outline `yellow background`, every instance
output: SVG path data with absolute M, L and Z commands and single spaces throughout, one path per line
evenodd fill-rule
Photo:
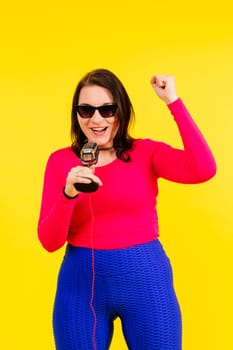
M 54 349 L 51 322 L 51 316 L 57 273 L 64 250 L 50 254 L 43 250 L 37 240 L 36 228 L 40 203 L 44 166 L 51 151 L 70 144 L 69 132 L 71 99 L 77 82 L 83 74 L 91 69 L 104 67 L 113 70 L 125 85 L 136 110 L 136 122 L 132 135 L 163 140 L 174 145 L 180 145 L 178 134 L 172 118 L 164 105 L 154 94 L 149 82 L 153 74 L 166 73 L 175 75 L 178 93 L 183 99 L 208 141 L 215 155 L 218 166 L 217 176 L 208 183 L 189 186 L 160 181 L 159 207 L 161 239 L 172 261 L 174 272 L 176 289 L 183 312 L 183 350 L 233 350 L 232 326 L 233 304 L 232 299 L 233 211 L 232 161 L 233 137 L 232 89 L 233 73 L 233 32 L 231 2 L 224 0 L 220 2 L 201 1 L 189 2 L 180 0 L 160 2 L 143 0 L 141 7 L 137 2 L 124 0 L 114 3 L 107 1 L 64 1 L 40 1 L 38 5 L 31 2 L 13 0 L 1 5 L 0 17 L 0 87 L 1 97 L 0 110 L 1 190 L 0 213 L 1 217 L 0 274 L 0 348 L 6 350 L 20 349 L 29 350 Z M 118 320 L 110 350 L 126 349 Z

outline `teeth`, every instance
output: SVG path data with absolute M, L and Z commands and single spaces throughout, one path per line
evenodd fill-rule
M 101 132 L 106 130 L 106 126 L 105 128 L 92 128 L 93 131 L 97 132 Z

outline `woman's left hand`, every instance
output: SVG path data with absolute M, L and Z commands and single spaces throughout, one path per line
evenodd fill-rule
M 167 104 L 174 102 L 178 97 L 177 97 L 174 77 L 170 75 L 156 75 L 151 78 L 151 84 L 153 88 L 158 96 L 160 98 Z

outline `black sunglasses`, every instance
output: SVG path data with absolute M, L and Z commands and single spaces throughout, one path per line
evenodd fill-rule
M 97 109 L 98 111 L 103 118 L 107 118 L 112 117 L 114 116 L 118 107 L 117 104 L 110 104 L 108 105 L 104 105 L 96 107 L 89 105 L 76 105 L 75 108 L 76 112 L 83 118 L 91 118 L 94 114 Z

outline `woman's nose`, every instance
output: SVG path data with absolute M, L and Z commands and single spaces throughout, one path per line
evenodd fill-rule
M 93 122 L 97 123 L 103 119 L 103 118 L 99 112 L 100 111 L 96 110 L 95 111 L 91 119 L 92 119 Z

